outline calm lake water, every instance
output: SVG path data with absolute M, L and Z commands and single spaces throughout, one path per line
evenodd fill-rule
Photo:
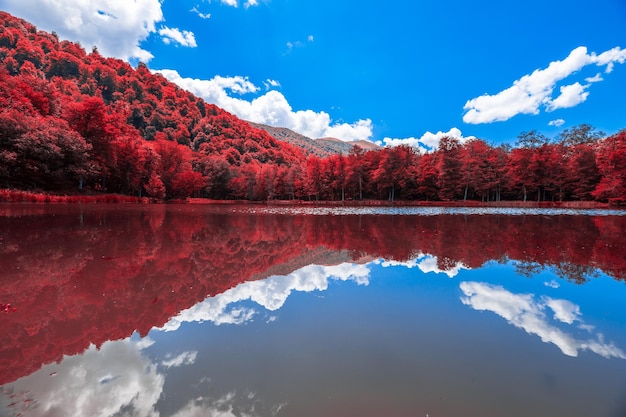
M 512 210 L 409 208 L 307 208 L 264 206 L 136 205 L 4 205 L 0 207 L 0 416 L 239 416 L 266 416 L 569 417 L 625 417 L 626 408 L 626 213 L 622 211 Z

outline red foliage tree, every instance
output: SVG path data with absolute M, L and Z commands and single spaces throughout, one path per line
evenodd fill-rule
M 443 200 L 453 200 L 459 198 L 463 186 L 462 169 L 462 148 L 460 143 L 457 139 L 450 137 L 445 137 L 441 139 L 437 153 L 437 164 L 439 175 L 438 179 L 439 197 Z
M 597 165 L 602 176 L 600 181 L 596 188 L 592 193 L 594 197 L 600 200 L 618 203 L 622 203 L 626 202 L 626 131 L 623 130 L 617 134 L 603 140 L 598 143 Z

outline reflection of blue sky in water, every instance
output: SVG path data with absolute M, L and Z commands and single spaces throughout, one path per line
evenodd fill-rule
M 84 416 L 102 417 L 111 416 L 125 409 L 124 416 L 157 416 L 153 408 L 161 394 L 165 378 L 156 365 L 142 355 L 142 350 L 152 342 L 146 339 L 139 341 L 128 339 L 121 341 L 104 343 L 98 351 L 93 344 L 84 354 L 67 357 L 59 364 L 48 364 L 35 373 L 17 380 L 4 389 L 13 404 L 10 408 L 15 415 L 73 417 Z M 26 399 L 33 398 L 32 402 Z
M 287 276 L 272 276 L 263 280 L 246 282 L 213 297 L 207 299 L 180 313 L 163 326 L 162 330 L 170 331 L 178 329 L 183 322 L 197 322 L 210 321 L 217 325 L 224 324 L 241 324 L 253 318 L 257 312 L 253 309 L 236 305 L 242 301 L 251 300 L 270 311 L 275 311 L 281 308 L 289 296 L 294 291 L 303 292 L 322 291 L 326 290 L 331 279 L 342 281 L 353 281 L 361 285 L 368 285 L 370 272 L 367 265 L 345 263 L 335 266 L 310 265 L 295 271 Z
M 427 254 L 420 254 L 415 258 L 406 262 L 384 260 L 381 264 L 383 267 L 402 266 L 410 269 L 415 267 L 425 273 L 429 273 L 444 274 L 451 278 L 455 277 L 463 269 L 470 269 L 461 262 L 457 262 L 452 266 L 444 270 L 440 269 L 438 263 L 438 258 L 435 256 Z
M 92 345 L 84 354 L 67 357 L 59 364 L 51 364 L 28 376 L 22 378 L 4 388 L 13 415 L 74 417 L 85 416 L 102 417 L 113 416 L 127 417 L 161 416 L 155 407 L 163 392 L 167 371 L 176 367 L 194 365 L 198 351 L 183 352 L 177 355 L 168 355 L 160 361 L 151 361 L 143 352 L 154 343 L 149 339 L 137 340 L 133 337 L 121 341 L 105 342 L 99 350 Z M 330 280 L 353 281 L 363 286 L 369 283 L 370 270 L 367 266 L 346 263 L 335 266 L 310 265 L 285 276 L 273 276 L 263 280 L 246 282 L 219 295 L 209 298 L 193 307 L 182 312 L 166 324 L 161 330 L 174 331 L 184 322 L 210 321 L 216 324 L 240 324 L 255 316 L 255 310 L 232 306 L 242 301 L 251 300 L 270 311 L 280 309 L 293 291 L 309 292 L 327 290 Z M 243 394 L 231 392 L 219 398 L 201 397 L 192 399 L 172 417 L 193 417 L 206 416 L 213 417 L 256 416 L 254 392 Z M 270 414 L 275 415 L 283 405 L 279 404 L 270 407 Z
M 53 417 L 156 417 L 161 415 L 155 407 L 163 392 L 167 370 L 176 367 L 193 365 L 198 352 L 185 352 L 157 363 L 151 362 L 143 352 L 153 343 L 149 339 L 137 340 L 133 337 L 121 341 L 105 342 L 99 350 L 92 345 L 84 354 L 67 357 L 59 364 L 48 364 L 35 373 L 18 380 L 3 389 L 10 405 L 11 416 Z M 200 397 L 191 400 L 171 417 L 191 417 L 202 416 L 215 417 L 256 416 L 253 405 L 241 413 L 234 413 L 235 401 L 241 411 L 241 402 L 253 402 L 253 394 L 247 394 L 244 401 L 234 391 L 220 398 Z M 280 405 L 273 408 L 278 411 Z
M 323 291 L 327 290 L 331 280 L 342 281 L 353 281 L 360 285 L 368 285 L 370 275 L 370 264 L 358 264 L 345 263 L 334 266 L 312 265 L 306 266 L 286 276 L 272 276 L 263 280 L 246 282 L 215 296 L 207 299 L 180 313 L 163 326 L 160 330 L 171 331 L 178 329 L 183 322 L 199 322 L 210 321 L 217 325 L 224 324 L 242 324 L 255 317 L 257 311 L 252 308 L 238 305 L 242 301 L 250 300 L 270 311 L 276 311 L 282 307 L 292 292 L 304 292 Z M 377 260 L 372 263 L 387 267 L 400 266 L 410 268 L 416 267 L 424 273 L 442 273 L 452 278 L 458 274 L 461 269 L 468 269 L 461 262 L 446 271 L 439 269 L 436 256 L 422 254 L 414 259 L 406 262 Z
M 594 327 L 587 324 L 583 321 L 579 306 L 567 300 L 553 298 L 546 296 L 537 297 L 532 294 L 515 294 L 498 285 L 478 282 L 461 282 L 460 287 L 464 295 L 461 299 L 463 303 L 478 311 L 491 311 L 502 317 L 511 324 L 526 331 L 527 333 L 539 336 L 543 342 L 555 344 L 565 355 L 574 357 L 578 356 L 579 351 L 589 350 L 605 358 L 617 358 L 626 359 L 626 354 L 612 343 L 604 340 L 603 334 L 595 331 Z M 572 333 L 582 331 L 585 337 L 577 337 Z M 567 331 L 558 326 L 566 327 Z
M 201 366 L 202 346 L 189 347 L 174 354 L 154 351 L 155 342 L 148 338 L 141 340 L 134 336 L 125 340 L 105 343 L 98 350 L 92 345 L 84 354 L 64 358 L 61 363 L 47 365 L 38 371 L 3 388 L 10 402 L 15 403 L 10 409 L 14 415 L 75 417 L 82 416 L 148 416 L 163 416 L 158 403 L 168 396 L 169 379 L 178 368 Z M 342 264 L 334 266 L 309 265 L 286 276 L 273 276 L 263 280 L 246 282 L 183 311 L 152 335 L 158 341 L 157 334 L 165 336 L 178 329 L 184 322 L 211 322 L 216 325 L 246 323 L 261 314 L 251 302 L 268 311 L 275 312 L 284 306 L 289 296 L 295 292 L 326 291 L 333 281 L 352 282 L 361 285 L 370 285 L 372 271 L 394 269 L 413 276 L 411 270 L 445 275 L 451 278 L 470 271 L 462 264 L 453 265 L 444 271 L 437 267 L 437 257 L 420 254 L 415 259 L 405 262 L 376 260 L 368 264 Z M 540 337 L 543 342 L 554 344 L 567 356 L 577 356 L 580 351 L 591 351 L 605 358 L 626 358 L 626 354 L 613 343 L 605 341 L 601 333 L 583 319 L 583 313 L 578 305 L 565 299 L 529 294 L 516 294 L 499 285 L 463 280 L 459 285 L 462 292 L 461 302 L 477 310 L 494 312 L 515 326 Z M 220 417 L 276 415 L 286 404 L 277 399 L 275 404 L 267 404 L 263 394 L 230 387 L 218 395 L 212 389 L 211 376 L 205 374 L 206 381 L 190 381 L 201 385 L 200 394 L 182 392 L 181 402 L 167 415 L 177 417 Z M 552 288 L 558 287 L 558 282 L 547 283 Z

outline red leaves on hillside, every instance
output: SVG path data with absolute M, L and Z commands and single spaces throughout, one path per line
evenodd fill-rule
M 223 110 L 192 95 L 140 63 L 136 70 L 121 60 L 103 57 L 95 51 L 88 55 L 78 44 L 64 41 L 4 12 L 0 12 L 0 151 L 0 187 L 61 193 L 103 192 L 162 198 L 206 197 L 217 199 L 275 199 L 358 200 L 364 199 L 397 200 L 525 200 L 536 201 L 595 200 L 622 203 L 626 200 L 624 184 L 624 131 L 607 138 L 586 124 L 563 131 L 556 144 L 534 131 L 521 133 L 518 148 L 493 147 L 478 138 L 461 144 L 456 138 L 442 138 L 438 148 L 426 154 L 405 146 L 363 152 L 359 148 L 349 155 L 335 155 L 325 158 L 307 157 L 301 149 L 280 141 Z M 185 159 L 172 162 L 171 157 Z
M 4 244 L 0 246 L 2 302 L 9 314 L 3 314 L 0 323 L 0 385 L 29 373 L 48 363 L 85 350 L 90 344 L 101 345 L 104 341 L 126 338 L 136 331 L 144 335 L 154 326 L 162 326 L 171 317 L 209 296 L 220 293 L 246 280 L 264 278 L 280 271 L 283 275 L 311 263 L 347 262 L 365 257 L 407 261 L 429 254 L 436 257 L 440 270 L 450 270 L 460 264 L 476 269 L 488 261 L 514 260 L 523 272 L 549 267 L 564 278 L 578 282 L 592 279 L 596 267 L 617 279 L 626 280 L 623 232 L 626 228 L 626 216 L 471 216 L 272 216 L 213 212 L 210 206 L 180 205 L 103 206 L 84 205 L 77 216 L 77 206 L 55 206 L 45 208 L 55 216 L 37 216 L 39 209 L 32 205 L 10 205 L 3 208 L 0 224 Z

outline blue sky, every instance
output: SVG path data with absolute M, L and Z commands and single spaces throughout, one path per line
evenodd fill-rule
M 571 1 L 529 0 L 522 2 L 463 1 L 459 0 L 401 2 L 316 0 L 132 0 L 0 0 L 0 9 L 31 21 L 40 29 L 57 32 L 61 38 L 79 41 L 88 51 L 96 44 L 101 54 L 121 58 L 135 64 L 139 60 L 185 88 L 244 119 L 289 128 L 313 138 L 331 136 L 345 140 L 364 139 L 391 145 L 401 143 L 434 146 L 444 133 L 464 138 L 475 136 L 494 144 L 513 143 L 522 131 L 536 130 L 551 138 L 570 127 L 586 122 L 610 135 L 626 127 L 626 35 L 626 4 L 624 0 Z

